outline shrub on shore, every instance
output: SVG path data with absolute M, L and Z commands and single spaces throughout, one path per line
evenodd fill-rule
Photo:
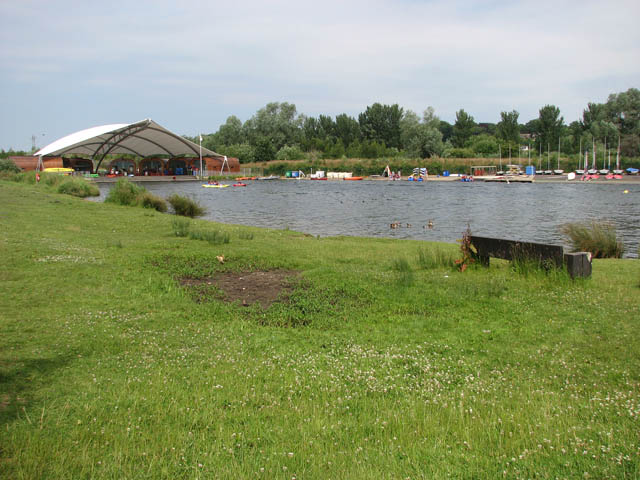
M 8 159 L 0 159 L 0 173 L 14 174 L 20 172 L 20 168 L 16 166 L 16 165 L 12 160 Z
M 198 217 L 204 215 L 205 209 L 193 200 L 183 196 L 177 194 L 173 194 L 166 199 L 171 205 L 176 215 L 186 216 L 192 218 Z
M 145 188 L 137 185 L 129 181 L 125 178 L 121 178 L 117 182 L 115 186 L 110 190 L 105 200 L 106 203 L 114 203 L 120 205 L 131 206 L 135 206 L 140 203 L 139 198 L 146 192 Z
M 140 205 L 145 208 L 150 208 L 154 209 L 159 212 L 163 213 L 167 212 L 168 208 L 167 204 L 165 200 L 145 190 L 139 198 Z
M 579 222 L 566 224 L 561 229 L 562 233 L 566 235 L 570 241 L 574 251 L 583 251 L 590 252 L 596 258 L 621 258 L 624 252 L 624 246 L 617 238 L 615 226 L 609 223 L 592 221 L 583 223 Z
M 84 198 L 90 196 L 99 196 L 100 192 L 97 186 L 80 178 L 64 177 L 57 183 L 57 193 L 72 195 L 77 197 Z

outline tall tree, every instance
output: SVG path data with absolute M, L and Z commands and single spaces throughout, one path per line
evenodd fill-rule
M 357 120 L 345 114 L 341 114 L 337 116 L 336 115 L 335 124 L 336 135 L 342 140 L 344 146 L 348 148 L 349 145 L 360 138 L 360 126 Z
M 557 146 L 564 124 L 563 116 L 560 116 L 560 111 L 558 107 L 551 105 L 546 105 L 539 110 L 538 127 L 536 134 L 537 146 L 541 145 L 543 150 L 548 149 L 552 149 Z
M 608 119 L 614 123 L 618 127 L 621 134 L 629 134 L 640 135 L 640 90 L 635 88 L 631 88 L 624 92 L 610 95 L 606 104 L 605 109 L 607 113 Z
M 519 132 L 519 126 L 518 121 L 519 113 L 515 110 L 509 112 L 501 111 L 501 121 L 497 125 L 497 136 L 503 140 L 518 144 L 520 139 Z
M 376 142 L 383 143 L 388 147 L 401 148 L 401 131 L 400 124 L 403 114 L 403 109 L 396 104 L 390 106 L 375 103 L 367 107 L 366 111 L 359 115 L 359 123 L 363 137 Z
M 260 146 L 261 150 L 268 152 L 268 149 L 264 148 L 266 138 L 270 142 L 271 146 L 276 152 L 285 145 L 293 145 L 298 143 L 301 138 L 301 128 L 304 121 L 304 117 L 298 115 L 294 104 L 273 102 L 268 104 L 257 112 L 254 116 L 245 123 L 244 127 L 248 135 L 250 143 L 256 147 Z
M 415 158 L 426 158 L 441 154 L 443 149 L 442 134 L 438 128 L 440 122 L 432 107 L 428 107 L 424 112 L 422 122 L 414 112 L 409 110 L 405 112 L 401 121 L 401 135 L 403 147 L 408 155 Z
M 451 140 L 453 145 L 457 147 L 464 147 L 467 140 L 471 137 L 476 126 L 476 124 L 473 117 L 467 113 L 461 108 L 456 114 L 456 121 L 453 127 L 453 134 Z
M 241 144 L 245 139 L 243 133 L 243 126 L 241 120 L 233 115 L 227 118 L 225 124 L 221 125 L 217 133 L 220 144 L 227 145 Z

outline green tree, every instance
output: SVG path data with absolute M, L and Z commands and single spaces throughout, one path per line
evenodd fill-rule
M 233 115 L 227 118 L 225 124 L 221 125 L 217 133 L 217 141 L 222 145 L 227 145 L 240 144 L 246 141 L 243 131 L 243 126 L 241 120 Z
M 442 134 L 438 128 L 440 121 L 434 112 L 433 107 L 428 107 L 423 114 L 422 123 L 415 112 L 409 110 L 404 113 L 401 123 L 401 136 L 403 148 L 410 157 L 417 158 L 426 158 L 442 154 L 443 149 Z
M 440 120 L 440 122 L 438 126 L 438 130 L 442 133 L 443 138 L 443 142 L 448 142 L 446 141 L 450 140 L 453 135 L 453 127 L 450 123 L 443 120 Z
M 266 153 L 270 150 L 266 146 L 265 139 L 267 139 L 271 145 L 273 152 L 271 159 L 275 156 L 275 152 L 287 144 L 290 145 L 298 144 L 301 139 L 302 126 L 304 121 L 304 117 L 298 115 L 294 104 L 273 102 L 268 104 L 257 112 L 254 116 L 245 123 L 244 128 L 250 143 L 256 147 L 256 157 L 263 157 L 262 153 Z
M 264 162 L 274 160 L 276 155 L 276 150 L 270 138 L 263 136 L 259 136 L 255 141 L 254 153 L 255 161 L 260 162 Z
M 520 139 L 518 119 L 519 113 L 515 110 L 509 112 L 501 111 L 501 121 L 497 125 L 497 137 L 505 141 L 519 144 Z
M 476 126 L 476 124 L 473 117 L 461 109 L 456 114 L 456 121 L 453 127 L 453 133 L 451 141 L 454 146 L 459 148 L 464 147 L 466 142 L 472 135 Z
M 357 120 L 345 114 L 341 114 L 335 117 L 335 128 L 336 136 L 342 140 L 344 146 L 348 147 L 353 141 L 360 139 L 360 126 Z
M 358 119 L 363 137 L 379 144 L 383 143 L 388 147 L 401 148 L 401 131 L 400 124 L 403 114 L 403 109 L 396 104 L 389 106 L 376 103 L 367 107 L 366 111 L 360 114 Z
M 538 131 L 536 132 L 537 146 L 542 146 L 542 150 L 549 149 L 554 149 L 558 144 L 558 140 L 562 133 L 564 125 L 564 121 L 562 116 L 560 116 L 560 111 L 558 107 L 551 105 L 546 105 L 539 110 L 538 126 Z
M 617 126 L 621 134 L 626 135 L 631 134 L 640 135 L 640 90 L 635 88 L 631 88 L 624 92 L 610 95 L 605 106 L 608 119 Z

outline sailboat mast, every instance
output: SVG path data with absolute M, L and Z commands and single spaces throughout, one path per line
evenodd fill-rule
M 559 136 L 558 145 L 558 152 L 557 165 L 557 169 L 560 170 L 560 144 L 561 140 Z
M 618 136 L 618 143 L 616 157 L 616 169 L 618 170 L 620 169 L 619 165 L 620 155 L 620 136 Z
M 592 167 L 595 171 L 596 167 L 596 155 L 595 142 L 595 138 L 593 138 L 592 141 L 592 150 L 593 148 L 592 155 Z

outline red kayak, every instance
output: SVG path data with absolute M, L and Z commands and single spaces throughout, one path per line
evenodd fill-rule
M 240 182 L 241 183 L 236 183 L 231 186 L 235 187 L 246 187 L 247 185 L 247 184 Z

